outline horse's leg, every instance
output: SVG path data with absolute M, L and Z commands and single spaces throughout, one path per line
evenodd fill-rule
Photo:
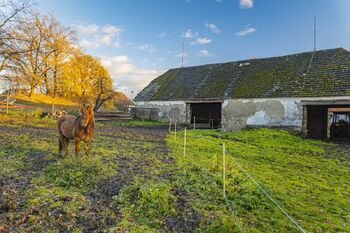
M 91 147 L 91 140 L 87 141 L 85 143 L 85 155 L 88 156 L 90 155 Z
M 68 158 L 69 155 L 69 143 L 70 141 L 67 137 L 65 140 L 65 153 Z
M 59 137 L 59 147 L 58 154 L 60 158 L 62 155 L 62 148 L 63 150 L 62 145 L 62 139 L 63 138 Z
M 77 157 L 78 157 L 80 150 L 80 139 L 76 138 L 75 141 L 75 153 Z

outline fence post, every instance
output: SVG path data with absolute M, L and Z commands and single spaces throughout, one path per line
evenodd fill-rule
M 7 90 L 6 101 L 6 114 L 8 114 L 9 108 L 9 90 Z
M 185 126 L 184 133 L 184 149 L 183 154 L 184 152 L 184 158 L 186 155 L 186 150 L 187 136 L 187 129 Z
M 225 143 L 224 141 L 222 147 L 223 145 L 223 197 L 226 198 L 226 154 Z
M 193 129 L 196 129 L 196 117 L 194 115 L 194 120 Z
M 177 121 L 176 123 L 175 121 L 174 126 L 175 139 L 176 141 L 176 139 L 177 134 L 176 136 L 177 131 L 176 133 L 177 129 Z
M 214 120 L 212 118 L 211 121 L 212 129 L 214 129 Z
M 171 132 L 171 118 L 169 121 L 169 127 L 168 131 Z

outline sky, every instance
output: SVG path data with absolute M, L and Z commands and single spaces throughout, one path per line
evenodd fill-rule
M 340 47 L 350 49 L 350 0 L 94 0 L 38 0 L 36 8 L 41 13 L 51 13 L 65 25 L 71 27 L 76 30 L 79 44 L 86 53 L 99 57 L 111 75 L 118 90 L 125 92 L 129 97 L 133 97 L 152 80 L 171 68 L 181 67 L 183 53 L 185 67 L 190 66 L 247 59 L 285 55 L 313 50 L 314 42 L 314 17 L 316 17 L 317 50 Z

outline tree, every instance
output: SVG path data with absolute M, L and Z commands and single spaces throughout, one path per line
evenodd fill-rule
M 115 92 L 112 80 L 107 70 L 106 70 L 98 59 L 89 55 L 79 54 L 72 58 L 63 66 L 62 73 L 61 94 L 68 97 L 77 97 L 81 100 L 89 99 L 93 99 L 95 103 L 94 111 L 97 111 L 106 101 L 110 100 L 115 96 Z
M 110 100 L 114 99 L 116 95 L 112 82 L 112 80 L 106 70 L 103 70 L 105 71 L 101 74 L 106 73 L 103 75 L 99 76 L 97 82 L 96 81 L 97 96 L 95 102 L 94 111 L 96 112 L 100 109 L 103 104 Z
M 46 62 L 46 65 L 50 68 L 48 72 L 44 75 L 44 79 L 45 87 L 46 94 L 51 94 L 55 97 L 57 94 L 58 88 L 58 84 L 60 77 L 60 73 L 62 69 L 63 64 L 78 51 L 73 44 L 75 40 L 75 33 L 68 27 L 63 26 L 56 20 L 52 16 L 51 20 L 53 25 L 51 29 L 50 34 L 47 38 L 45 45 L 47 51 L 53 51 Z
M 16 38 L 16 40 L 10 46 L 9 50 L 14 52 L 14 55 L 10 59 L 11 69 L 17 71 L 22 79 L 22 82 L 29 87 L 29 97 L 34 93 L 35 88 L 40 88 L 42 92 L 49 93 L 51 89 L 51 85 L 50 77 L 54 76 L 54 80 L 53 83 L 56 83 L 58 69 L 68 55 L 69 48 L 71 45 L 69 39 L 71 34 L 70 30 L 61 26 L 61 24 L 50 15 L 41 16 L 35 13 L 32 17 L 21 21 L 10 33 L 11 37 Z
M 13 40 L 17 40 L 14 38 L 8 33 L 12 28 L 28 11 L 33 4 L 30 0 L 20 0 L 16 1 L 12 0 L 0 0 L 0 72 L 5 69 L 9 58 L 13 55 L 14 51 L 11 51 L 8 46 Z

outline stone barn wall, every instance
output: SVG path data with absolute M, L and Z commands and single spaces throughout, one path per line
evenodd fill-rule
M 170 120 L 173 122 L 177 122 L 181 124 L 186 124 L 186 105 L 184 101 L 152 101 L 148 102 L 136 102 L 136 117 L 140 119 L 150 120 L 154 120 L 166 122 Z
M 223 130 L 231 131 L 232 130 L 237 130 L 248 127 L 256 127 L 260 126 L 275 127 L 286 127 L 301 131 L 303 126 L 303 107 L 301 103 L 303 101 L 310 100 L 314 101 L 329 100 L 350 99 L 350 97 L 346 97 L 325 97 L 313 98 L 309 97 L 301 98 L 263 98 L 241 99 L 227 99 L 222 104 L 222 118 L 221 125 Z M 180 124 L 189 124 L 190 114 L 189 106 L 187 103 L 187 108 L 185 101 L 152 101 L 148 102 L 136 102 L 136 116 L 141 119 L 154 120 L 168 122 L 170 118 L 172 122 L 177 122 Z

